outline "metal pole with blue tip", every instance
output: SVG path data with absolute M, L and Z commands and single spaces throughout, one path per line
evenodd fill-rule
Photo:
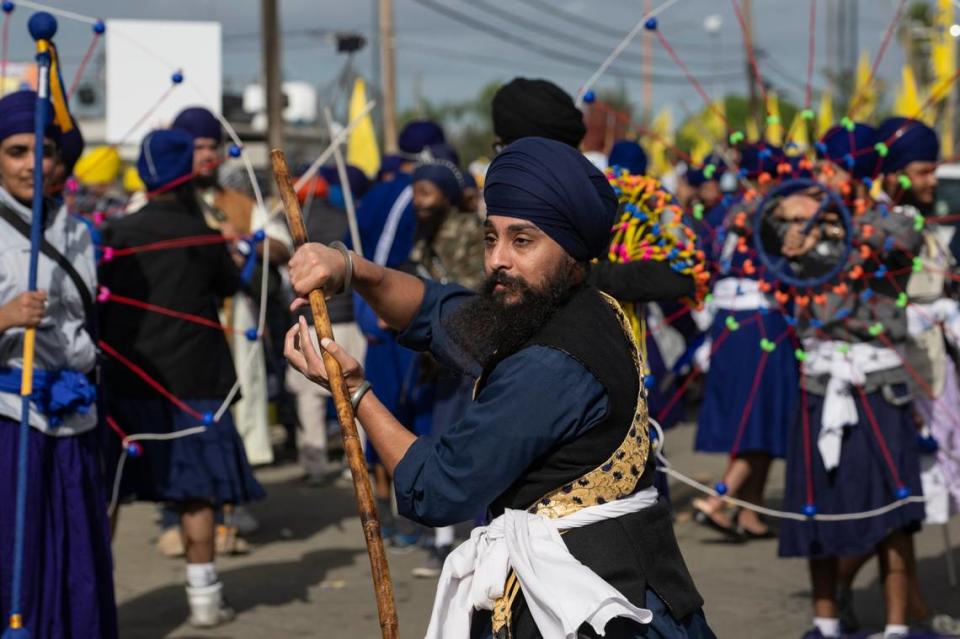
M 49 13 L 37 12 L 29 19 L 28 28 L 31 35 L 36 42 L 38 78 L 34 123 L 34 170 L 28 282 L 28 291 L 37 290 L 37 278 L 39 251 L 44 226 L 43 187 L 44 134 L 49 118 L 49 74 L 51 61 L 50 42 L 57 29 L 56 19 Z M 30 406 L 32 391 L 36 329 L 31 327 L 25 329 L 23 347 L 21 392 L 22 410 L 19 430 L 17 480 L 12 579 L 9 624 L 1 639 L 30 639 L 31 635 L 23 624 L 22 589 L 24 546 Z

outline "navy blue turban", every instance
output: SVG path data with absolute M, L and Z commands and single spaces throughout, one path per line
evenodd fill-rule
M 608 161 L 609 165 L 622 169 L 626 169 L 631 175 L 645 175 L 648 162 L 647 156 L 642 147 L 637 142 L 628 140 L 619 140 L 613 144 Z
M 173 121 L 171 128 L 185 131 L 195 138 L 207 138 L 214 139 L 218 144 L 222 142 L 222 132 L 221 123 L 213 113 L 204 107 L 191 107 L 182 111 Z
M 786 158 L 780 147 L 768 144 L 751 143 L 743 146 L 741 150 L 740 170 L 744 177 L 755 177 L 764 172 L 772 174 L 776 173 L 777 165 Z
M 526 137 L 510 144 L 493 160 L 486 175 L 484 194 L 488 216 L 500 216 L 524 219 L 534 224 L 555 241 L 576 261 L 586 261 L 602 255 L 607 251 L 618 206 L 617 198 L 606 177 L 579 152 L 570 146 L 558 141 L 537 137 Z
M 347 179 L 351 193 L 356 200 L 362 197 L 370 187 L 370 180 L 362 170 L 355 166 L 348 164 L 346 167 Z M 340 186 L 340 180 L 339 172 L 336 166 L 325 166 L 320 168 L 320 174 L 331 186 L 335 185 Z
M 163 187 L 171 186 L 174 181 L 192 174 L 193 167 L 194 139 L 188 132 L 179 129 L 154 130 L 143 139 L 137 166 L 138 172 L 148 191 L 155 191 Z
M 856 122 L 853 131 L 848 131 L 844 126 L 834 126 L 826 132 L 816 146 L 818 158 L 831 161 L 850 173 L 855 179 L 874 178 L 880 171 L 880 165 L 879 156 L 874 147 L 879 140 L 876 129 L 869 125 Z
M 398 172 L 404 159 L 395 154 L 387 154 L 382 156 L 379 170 L 377 176 L 377 181 L 382 181 L 387 174 L 394 174 Z
M 398 141 L 399 150 L 407 154 L 418 154 L 427 146 L 445 143 L 445 136 L 441 127 L 432 121 L 421 120 L 408 123 L 399 134 Z
M 710 181 L 718 181 L 725 171 L 726 166 L 722 157 L 716 153 L 712 153 L 705 158 L 699 167 L 689 167 L 685 175 L 685 178 L 688 184 L 693 187 L 698 187 Z M 714 166 L 712 172 L 707 171 L 707 166 Z
M 30 90 L 22 90 L 7 95 L 0 100 L 0 141 L 17 134 L 34 132 L 34 114 L 37 97 L 37 92 Z M 54 123 L 51 105 L 46 110 L 48 119 L 45 131 L 45 136 L 53 141 L 59 146 L 61 142 L 61 129 Z
M 902 169 L 912 162 L 936 162 L 939 157 L 939 142 L 936 134 L 931 128 L 919 121 L 900 117 L 892 117 L 884 121 L 877 129 L 877 138 L 879 142 L 885 143 L 888 148 L 887 156 L 883 160 L 882 173 L 890 173 Z
M 72 129 L 66 133 L 62 134 L 60 146 L 61 156 L 61 161 L 65 168 L 65 175 L 71 175 L 76 164 L 84 150 L 85 142 L 79 128 L 74 120 Z
M 428 156 L 418 164 L 414 170 L 412 178 L 414 183 L 421 180 L 431 181 L 441 191 L 451 204 L 456 204 L 460 202 L 465 184 L 464 176 L 458 167 L 458 156 L 452 148 L 445 144 L 433 145 L 427 148 Z

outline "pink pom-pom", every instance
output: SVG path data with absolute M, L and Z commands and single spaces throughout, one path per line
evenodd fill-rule
M 113 247 L 104 247 L 102 253 L 102 262 L 110 262 L 114 257 L 114 251 Z
M 102 211 L 97 211 L 92 214 L 92 220 L 95 225 L 99 226 L 104 223 L 106 217 L 106 213 Z
M 104 286 L 100 286 L 98 290 L 97 297 L 97 301 L 102 303 L 107 302 L 110 298 L 110 292 L 108 288 Z

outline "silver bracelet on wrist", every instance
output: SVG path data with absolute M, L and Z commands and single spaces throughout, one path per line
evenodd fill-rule
M 352 393 L 350 399 L 354 412 L 356 411 L 360 402 L 365 394 L 370 390 L 372 386 L 370 382 L 365 379 L 360 386 Z
M 334 241 L 329 244 L 329 247 L 335 249 L 341 253 L 345 260 L 345 271 L 343 283 L 341 290 L 337 292 L 340 294 L 350 292 L 352 283 L 353 273 L 353 262 L 351 253 L 343 242 L 339 241 Z

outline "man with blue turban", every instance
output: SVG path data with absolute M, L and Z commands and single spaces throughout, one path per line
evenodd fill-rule
M 948 353 L 946 326 L 960 314 L 956 301 L 950 297 L 946 276 L 956 265 L 949 245 L 955 231 L 952 225 L 924 225 L 920 250 L 913 252 L 923 265 L 921 270 L 912 272 L 896 293 L 904 289 L 910 302 L 905 311 L 908 336 L 903 348 L 910 371 L 906 376 L 912 387 L 912 409 L 929 431 L 927 437 L 936 442 L 935 453 L 921 450 L 934 474 L 953 476 L 957 473 L 956 449 L 951 446 L 959 424 L 955 415 L 960 396 L 956 366 Z M 880 198 L 881 205 L 890 207 L 889 217 L 903 217 L 909 224 L 914 216 L 933 215 L 937 183 L 936 168 L 939 157 L 939 141 L 935 131 L 920 121 L 892 116 L 878 127 L 876 136 L 880 152 L 874 156 L 876 167 L 872 176 L 883 172 L 883 192 Z M 903 609 L 914 618 L 945 634 L 951 634 L 957 623 L 948 615 L 934 615 L 924 600 L 916 575 L 916 563 L 909 558 L 905 563 L 910 587 L 898 587 L 887 594 L 888 635 L 892 616 L 901 615 L 893 622 L 901 625 Z M 852 583 L 863 564 L 872 557 L 872 553 L 840 559 L 838 598 L 841 618 L 849 625 L 857 625 L 852 605 Z M 926 523 L 945 523 L 934 513 L 956 506 L 960 497 L 955 490 L 946 498 L 951 504 L 940 504 L 935 496 L 928 502 Z M 899 531 L 899 545 L 895 550 L 906 557 L 914 557 L 913 536 Z M 876 554 L 883 557 L 881 569 L 889 564 L 891 551 L 881 547 Z M 902 375 L 907 372 L 907 366 L 901 366 Z
M 0 98 L 0 605 L 5 621 L 11 605 L 11 588 L 15 551 L 15 517 L 21 408 L 20 388 L 25 328 L 36 328 L 33 398 L 30 404 L 26 475 L 27 505 L 20 559 L 23 563 L 21 613 L 22 631 L 37 639 L 60 636 L 116 638 L 117 634 L 110 541 L 101 464 L 96 390 L 87 377 L 93 376 L 97 355 L 91 331 L 93 304 L 97 283 L 94 250 L 87 227 L 53 199 L 43 200 L 44 239 L 54 251 L 41 251 L 38 263 L 38 291 L 26 291 L 34 187 L 49 190 L 54 180 L 56 160 L 63 151 L 61 130 L 50 121 L 41 140 L 34 139 L 34 121 L 37 93 L 20 90 Z M 34 185 L 34 144 L 43 144 L 43 185 Z
M 594 632 L 610 636 L 713 637 L 701 610 L 702 601 L 683 562 L 672 530 L 671 515 L 653 486 L 654 460 L 648 429 L 639 349 L 619 305 L 586 282 L 590 261 L 606 253 L 618 201 L 605 176 L 573 148 L 553 140 L 528 136 L 511 144 L 493 160 L 486 177 L 485 282 L 480 293 L 421 279 L 314 243 L 301 247 L 290 262 L 291 282 L 300 297 L 317 287 L 339 291 L 347 280 L 409 347 L 430 352 L 440 361 L 478 380 L 474 400 L 438 440 L 413 435 L 387 411 L 366 382 L 361 365 L 332 340 L 322 345 L 341 362 L 360 422 L 394 478 L 399 512 L 432 527 L 470 519 L 479 508 L 487 508 L 492 522 L 451 553 L 444 565 L 427 637 L 560 637 Z M 302 323 L 288 331 L 285 352 L 292 365 L 316 383 L 327 384 L 324 367 Z
M 223 186 L 220 182 L 220 168 L 225 161 L 223 129 L 219 118 L 207 108 L 196 106 L 184 109 L 173 120 L 170 128 L 187 132 L 194 140 L 194 181 L 208 225 L 231 237 L 248 236 L 260 230 L 265 232 L 265 240 L 254 244 L 258 265 L 251 278 L 254 285 L 259 284 L 261 269 L 270 269 L 272 279 L 279 282 L 280 276 L 276 269 L 290 257 L 292 240 L 282 216 L 269 216 L 267 211 L 243 190 Z M 256 465 L 273 462 L 267 414 L 268 400 L 268 379 L 267 356 L 263 347 L 245 338 L 244 331 L 257 324 L 257 304 L 249 293 L 241 290 L 233 297 L 229 317 L 234 330 L 231 339 L 234 358 L 241 381 L 241 397 L 234 407 L 238 429 L 242 435 L 249 460 Z M 280 287 L 271 287 L 267 303 L 268 327 L 284 324 L 290 320 L 283 300 L 274 294 Z M 242 511 L 232 519 L 249 532 L 258 527 L 250 515 Z M 221 528 L 219 533 L 228 547 L 236 537 L 235 532 Z M 262 257 L 269 242 L 269 264 L 263 264 Z M 279 353 L 273 353 L 273 359 L 279 359 Z M 224 547 L 223 551 L 232 552 L 232 548 Z
M 172 309 L 197 316 L 207 323 L 219 326 L 218 302 L 235 294 L 240 284 L 240 272 L 226 245 L 217 241 L 219 233 L 207 226 L 194 186 L 195 138 L 180 129 L 154 130 L 143 139 L 137 169 L 151 197 L 146 206 L 132 214 L 111 219 L 103 228 L 104 244 L 119 251 L 165 241 L 171 248 L 157 251 L 140 251 L 102 263 L 99 270 L 104 294 L 140 300 L 153 308 Z M 105 400 L 111 416 L 126 433 L 170 433 L 197 423 L 197 415 L 215 414 L 236 383 L 236 368 L 223 334 L 197 322 L 171 321 L 168 316 L 130 305 L 109 302 L 100 308 L 100 332 L 105 349 L 113 355 L 103 363 L 104 385 L 110 390 Z M 169 505 L 179 515 L 186 561 L 186 593 L 192 626 L 211 627 L 232 619 L 233 613 L 222 599 L 222 585 L 215 567 L 216 539 L 214 513 L 226 505 L 241 504 L 263 497 L 263 490 L 254 477 L 230 411 L 223 412 L 201 433 L 179 439 L 174 447 L 167 442 L 144 442 L 142 454 L 118 467 L 123 445 L 115 436 L 106 448 L 106 468 L 125 471 L 116 481 L 119 499 L 132 498 Z M 214 240 L 204 245 L 183 247 L 182 240 L 200 237 Z M 178 400 L 176 406 L 152 384 L 145 383 L 138 371 Z
M 785 519 L 780 527 L 778 552 L 781 557 L 805 557 L 809 564 L 814 628 L 803 636 L 813 639 L 836 639 L 857 628 L 849 607 L 851 584 L 858 568 L 869 556 L 879 555 L 887 622 L 882 637 L 893 639 L 909 636 L 908 616 L 926 617 L 926 611 L 916 614 L 919 593 L 911 593 L 914 551 L 912 536 L 924 519 L 924 506 L 904 501 L 898 508 L 856 521 L 812 519 L 813 514 L 833 515 L 877 511 L 896 500 L 922 493 L 912 373 L 902 358 L 909 344 L 910 320 L 906 293 L 912 260 L 922 245 L 915 206 L 901 206 L 900 192 L 910 195 L 899 177 L 915 158 L 936 159 L 936 141 L 933 135 L 932 156 L 923 124 L 898 119 L 883 123 L 877 130 L 859 123 L 829 130 L 817 145 L 821 181 L 865 205 L 848 224 L 841 224 L 829 207 L 818 223 L 811 223 L 823 205 L 815 198 L 800 192 L 784 197 L 777 208 L 785 226 L 764 241 L 782 245 L 770 253 L 788 258 L 793 273 L 804 278 L 828 272 L 842 258 L 846 273 L 865 271 L 870 277 L 845 279 L 842 286 L 825 288 L 823 300 L 797 313 L 794 329 L 804 351 L 799 383 L 802 392 L 788 435 L 785 475 L 784 510 L 805 513 L 807 520 Z M 867 184 L 880 172 L 892 173 L 877 201 L 869 200 Z M 851 231 L 860 250 L 845 256 L 844 245 Z M 925 189 L 932 200 L 933 188 Z
M 932 212 L 937 184 L 936 167 L 939 156 L 939 141 L 936 134 L 930 127 L 919 121 L 901 117 L 892 117 L 881 123 L 877 131 L 878 140 L 887 148 L 882 161 L 881 171 L 884 175 L 883 186 L 886 193 L 895 203 L 915 206 L 922 213 Z

